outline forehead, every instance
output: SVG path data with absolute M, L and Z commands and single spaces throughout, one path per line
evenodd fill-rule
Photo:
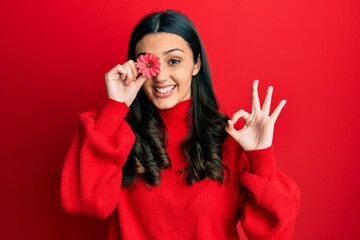
M 172 49 L 178 48 L 184 51 L 184 53 L 189 53 L 193 54 L 187 42 L 181 37 L 175 34 L 169 33 L 161 32 L 159 33 L 151 33 L 144 36 L 137 44 L 135 50 L 136 54 L 148 52 L 158 55 L 160 55 L 169 50 Z

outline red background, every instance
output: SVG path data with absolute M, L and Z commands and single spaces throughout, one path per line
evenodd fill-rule
M 0 174 L 1 186 L 1 239 L 101 239 L 105 223 L 83 217 L 65 215 L 57 204 L 55 190 L 55 173 L 64 157 L 77 123 L 77 113 L 101 107 L 105 99 L 104 74 L 116 64 L 125 62 L 127 43 L 131 29 L 142 16 L 150 11 L 168 8 L 175 8 L 185 13 L 193 20 L 201 35 L 209 57 L 216 91 L 222 107 L 230 114 L 241 108 L 249 109 L 251 81 L 259 78 L 262 96 L 270 83 L 275 87 L 274 103 L 286 98 L 288 102 L 277 122 L 274 143 L 279 167 L 297 182 L 302 192 L 302 203 L 296 227 L 296 239 L 360 239 L 360 233 L 357 229 L 360 216 L 360 197 L 359 98 L 358 94 L 359 84 L 360 2 L 356 0 L 306 0 L 300 1 L 284 0 L 262 1 L 258 0 L 222 1 L 174 1 L 64 0 L 60 1 L 3 1 L 0 5 L 0 39 L 1 72 L 0 100 L 1 166 Z

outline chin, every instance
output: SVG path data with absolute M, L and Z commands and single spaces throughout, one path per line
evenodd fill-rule
M 175 103 L 168 102 L 166 103 L 167 102 L 163 103 L 159 103 L 158 102 L 154 103 L 154 104 L 157 109 L 163 109 L 163 110 L 172 108 L 173 107 L 177 104 Z
M 164 110 L 169 109 L 173 107 L 178 103 L 170 100 L 163 100 L 161 101 L 153 101 L 153 103 L 157 109 L 161 109 Z

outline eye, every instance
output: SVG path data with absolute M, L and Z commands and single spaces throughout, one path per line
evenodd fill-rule
M 169 59 L 169 64 L 172 65 L 179 64 L 180 62 L 180 60 L 178 59 L 171 59 L 170 61 Z

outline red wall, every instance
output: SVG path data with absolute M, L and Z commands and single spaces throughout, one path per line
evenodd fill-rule
M 214 84 L 222 106 L 229 114 L 242 107 L 248 109 L 250 102 L 250 87 L 253 80 L 259 78 L 262 94 L 269 83 L 275 86 L 274 103 L 285 97 L 289 101 L 277 122 L 274 145 L 279 167 L 298 183 L 302 191 L 302 203 L 296 227 L 296 239 L 360 239 L 360 232 L 356 230 L 360 216 L 360 183 L 359 112 L 360 2 L 355 0 L 306 0 L 298 1 L 284 0 L 262 1 L 206 1 L 205 5 L 198 1 L 140 0 L 134 1 L 96 0 L 28 1 L 19 0 L 0 4 L 0 69 L 0 97 L 1 169 L 1 208 L 0 239 L 101 239 L 105 224 L 97 220 L 65 215 L 57 205 L 54 184 L 55 174 L 64 156 L 77 123 L 77 113 L 100 107 L 106 98 L 103 78 L 106 71 L 116 64 L 125 61 L 127 43 L 131 28 L 145 13 L 166 8 L 173 8 L 183 11 L 196 23 L 208 53 L 214 79 Z

